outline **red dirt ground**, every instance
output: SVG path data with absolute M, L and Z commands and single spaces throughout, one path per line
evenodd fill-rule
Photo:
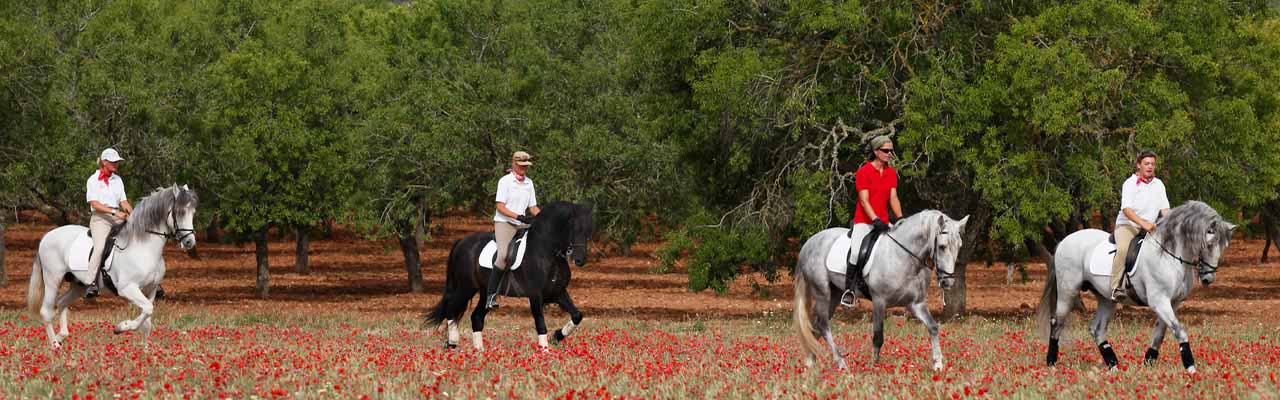
M 367 313 L 389 317 L 415 317 L 438 300 L 443 283 L 445 261 L 450 243 L 469 233 L 492 228 L 482 218 L 455 216 L 437 221 L 443 225 L 422 250 L 426 293 L 409 293 L 402 259 L 395 241 L 366 241 L 342 230 L 331 240 L 313 240 L 310 275 L 293 273 L 293 241 L 277 240 L 270 242 L 271 282 L 269 300 L 254 297 L 255 266 L 252 243 L 240 245 L 200 242 L 201 260 L 189 258 L 172 245 L 166 248 L 168 270 L 164 284 L 169 297 L 161 301 L 160 308 L 219 313 Z M 777 316 L 790 312 L 792 287 L 788 276 L 770 284 L 756 273 L 740 277 L 726 294 L 689 292 L 683 269 L 661 274 L 650 272 L 659 262 L 653 255 L 658 243 L 646 243 L 634 246 L 632 255 L 600 258 L 594 251 L 586 267 L 575 268 L 570 292 L 588 317 L 614 317 L 656 320 L 735 319 Z M 1263 241 L 1237 239 L 1232 243 L 1215 284 L 1209 288 L 1199 287 L 1178 312 L 1184 322 L 1196 323 L 1212 316 L 1212 321 L 1260 324 L 1280 311 L 1280 253 L 1267 264 L 1258 263 Z M 1039 297 L 1045 271 L 1043 262 L 1028 263 L 1029 281 L 1006 284 L 1004 265 L 971 264 L 968 273 L 968 303 L 970 315 L 994 318 L 1023 318 L 1031 315 Z M 53 226 L 39 223 L 23 223 L 10 226 L 6 234 L 8 253 L 5 266 L 11 285 L 0 293 L 0 310 L 19 310 L 25 307 L 25 294 L 33 253 L 41 235 Z M 125 302 L 112 295 L 93 302 L 74 306 L 78 310 L 120 310 Z M 930 297 L 935 315 L 942 307 L 936 284 Z M 864 303 L 857 312 L 841 312 L 844 318 L 860 318 L 867 308 Z M 524 307 L 502 307 L 500 313 L 528 313 Z

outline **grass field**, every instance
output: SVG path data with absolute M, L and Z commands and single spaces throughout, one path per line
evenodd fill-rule
M 1280 262 L 1258 263 L 1262 241 L 1234 240 L 1213 287 L 1197 287 L 1178 315 L 1189 328 L 1199 374 L 1184 374 L 1173 338 L 1166 339 L 1157 366 L 1140 366 L 1150 336 L 1151 313 L 1143 308 L 1121 308 L 1109 337 L 1121 359 L 1121 371 L 1107 372 L 1079 316 L 1062 344 L 1063 356 L 1056 370 L 1043 367 L 1046 344 L 1028 322 L 1043 284 L 1045 264 L 1030 260 L 1021 276 L 1007 274 L 1004 266 L 968 265 L 968 317 L 942 323 L 945 371 L 930 371 L 925 330 L 898 310 L 888 320 L 882 365 L 869 365 L 868 306 L 838 311 L 834 329 L 852 367 L 839 372 L 828 358 L 814 368 L 805 368 L 791 323 L 792 289 L 789 276 L 770 283 L 756 274 L 743 275 L 724 294 L 687 291 L 685 270 L 655 272 L 654 243 L 639 244 L 629 256 L 594 254 L 586 267 L 574 269 L 571 292 L 587 318 L 570 339 L 546 354 L 537 351 L 527 308 L 512 298 L 487 321 L 485 355 L 470 350 L 466 318 L 459 350 L 444 351 L 444 333 L 420 324 L 419 315 L 439 298 L 443 280 L 442 265 L 452 240 L 489 227 L 482 218 L 445 218 L 423 250 L 426 293 L 407 292 L 405 274 L 395 242 L 362 240 L 346 232 L 312 243 L 311 275 L 292 272 L 293 242 L 277 236 L 271 243 L 271 298 L 255 298 L 252 245 L 201 242 L 202 259 L 190 259 L 170 245 L 165 256 L 169 266 L 164 284 L 170 296 L 157 303 L 152 347 L 144 353 L 137 334 L 112 335 L 111 326 L 137 312 L 112 295 L 72 305 L 72 334 L 61 351 L 49 352 L 42 327 L 25 311 L 25 290 L 36 243 L 50 225 L 38 223 L 12 225 L 6 233 L 9 286 L 0 291 L 0 398 L 466 398 L 962 398 L 1280 398 L 1275 367 L 1280 363 Z M 554 330 L 568 319 L 564 313 L 551 306 L 546 324 Z M 930 288 L 931 308 L 936 316 L 941 308 L 937 288 Z
M 313 315 L 250 313 L 214 316 L 190 310 L 161 314 L 149 351 L 144 352 L 137 334 L 111 335 L 111 324 L 127 314 L 102 312 L 77 315 L 72 334 L 61 352 L 48 351 L 42 330 L 23 313 L 0 313 L 0 397 L 9 398 L 396 398 L 842 398 L 955 398 L 981 396 L 1024 398 L 1280 398 L 1276 378 L 1280 349 L 1273 326 L 1239 324 L 1190 326 L 1200 374 L 1187 376 L 1178 362 L 1176 344 L 1165 342 L 1158 366 L 1139 366 L 1148 338 L 1147 323 L 1117 321 L 1111 337 L 1121 357 L 1121 371 L 1109 372 L 1102 367 L 1099 355 L 1077 325 L 1063 345 L 1064 360 L 1055 370 L 1043 367 L 1044 343 L 1032 337 L 1029 322 L 975 318 L 943 324 L 943 349 L 948 364 L 940 374 L 928 369 L 926 338 L 919 323 L 899 316 L 888 319 L 883 365 L 868 365 L 868 323 L 863 319 L 837 326 L 837 340 L 848 352 L 851 370 L 838 372 L 828 360 L 813 368 L 804 368 L 787 314 L 755 319 L 664 322 L 615 319 L 588 320 L 581 330 L 547 354 L 537 351 L 524 315 L 502 315 L 491 320 L 486 331 L 487 353 L 471 351 L 467 334 L 458 350 L 443 350 L 443 335 L 413 319 L 372 318 L 339 314 Z

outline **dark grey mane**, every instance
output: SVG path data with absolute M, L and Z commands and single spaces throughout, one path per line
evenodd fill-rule
M 1156 232 L 1161 238 L 1165 247 L 1171 251 L 1175 251 L 1180 255 L 1188 255 L 1197 252 L 1206 247 L 1206 233 L 1213 232 L 1220 247 L 1225 247 L 1230 237 L 1231 231 L 1229 225 L 1213 208 L 1202 202 L 1192 200 L 1170 210 L 1168 214 L 1158 222 Z
M 120 233 L 120 237 L 131 241 L 149 235 L 148 230 L 163 233 L 171 231 L 167 226 L 171 219 L 169 213 L 172 209 L 180 215 L 194 209 L 198 200 L 194 191 L 183 189 L 176 185 L 171 187 L 157 189 L 141 200 L 130 216 L 127 223 Z

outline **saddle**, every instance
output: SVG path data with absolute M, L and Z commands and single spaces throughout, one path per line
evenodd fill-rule
M 526 227 L 518 229 L 508 245 L 507 252 L 505 258 L 508 271 L 514 269 L 516 265 L 518 255 L 518 251 L 520 247 L 520 242 L 527 234 L 530 228 Z M 496 265 L 498 255 L 495 253 L 493 259 L 494 265 Z
M 116 237 L 128 222 L 126 221 L 119 224 L 115 224 L 109 232 L 103 248 L 103 253 L 98 265 L 98 279 L 101 287 L 108 289 L 114 293 L 118 293 L 117 289 L 108 272 L 110 266 L 107 262 L 115 248 Z M 64 277 L 64 280 L 70 282 L 79 282 L 69 270 Z M 85 235 L 92 238 L 92 230 L 87 230 Z M 87 258 L 92 259 L 92 250 Z
M 1127 277 L 1134 268 L 1141 245 L 1148 233 L 1145 230 L 1140 232 L 1130 241 L 1124 264 L 1124 269 L 1122 275 Z M 1108 239 L 1111 244 L 1116 244 L 1115 236 L 1113 232 Z M 1111 251 L 1114 257 L 1116 250 Z
M 869 259 L 873 248 L 881 233 L 872 229 L 863 239 L 856 258 L 856 262 L 848 267 L 846 274 L 846 290 L 852 290 L 859 294 L 864 298 L 871 299 L 869 289 L 863 276 L 862 271 Z M 850 253 L 854 252 L 851 246 Z

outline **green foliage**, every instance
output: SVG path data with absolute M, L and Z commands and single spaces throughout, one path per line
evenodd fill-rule
M 601 240 L 626 248 L 655 231 L 671 232 L 658 255 L 663 269 L 685 256 L 692 289 L 725 289 L 740 271 L 760 271 L 772 278 L 800 239 L 850 220 L 852 173 L 863 161 L 865 134 L 892 134 L 900 151 L 901 194 L 907 214 L 926 208 L 982 216 L 973 226 L 1008 245 L 1039 238 L 1047 226 L 1064 235 L 1088 215 L 1116 213 L 1119 183 L 1132 172 L 1131 154 L 1144 147 L 1158 151 L 1172 200 L 1204 199 L 1227 215 L 1260 208 L 1280 198 L 1280 21 L 1263 2 L 1085 0 L 1061 2 L 929 1 L 832 1 L 750 2 L 669 0 L 574 2 L 444 0 L 408 3 L 365 0 L 275 2 L 198 0 L 173 4 L 144 0 L 18 1 L 0 3 L 0 204 L 41 210 L 63 222 L 74 222 L 83 212 L 83 183 L 102 147 L 115 146 L 129 159 L 122 170 L 134 198 L 155 186 L 188 181 L 202 193 L 201 220 L 216 218 L 235 233 L 335 219 L 356 224 L 372 235 L 409 233 L 445 211 L 462 208 L 490 214 L 494 187 L 516 149 L 533 152 L 540 199 L 593 203 Z
M 773 246 L 766 231 L 760 226 L 745 226 L 734 229 L 710 229 L 699 232 L 700 241 L 691 254 L 688 262 L 689 288 L 695 292 L 710 288 L 721 294 L 728 290 L 728 286 L 740 272 L 739 266 L 743 266 L 766 272 L 766 276 L 776 273 L 776 268 L 771 268 L 772 263 L 771 256 Z

